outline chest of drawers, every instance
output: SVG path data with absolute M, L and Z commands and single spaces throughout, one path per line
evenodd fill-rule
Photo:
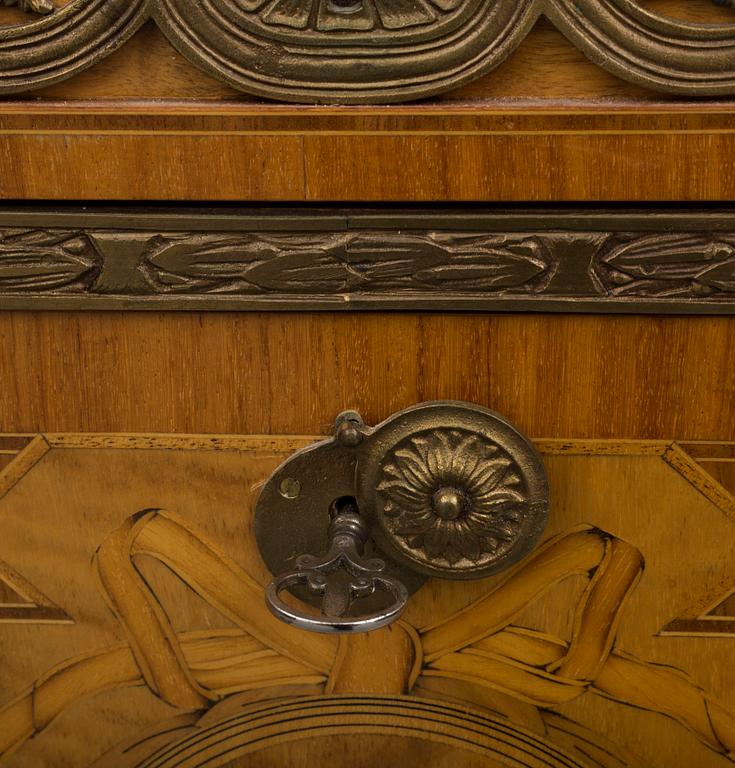
M 408 765 L 726 767 L 735 751 L 733 656 L 735 639 L 735 320 L 735 10 L 703 0 L 604 0 L 283 2 L 150 0 L 20 0 L 0 11 L 0 764 L 13 767 Z M 272 577 L 253 528 L 260 491 L 282 461 L 329 433 L 339 412 L 358 411 L 368 425 L 425 401 L 460 401 L 499 412 L 532 440 L 549 484 L 548 524 L 533 550 L 505 571 L 470 580 L 430 579 L 412 593 L 400 622 L 365 634 L 321 635 L 281 624 L 265 609 L 264 589 Z M 492 479 L 497 455 L 453 423 L 427 426 L 409 446 L 375 449 L 398 500 L 408 548 L 453 567 L 503 535 L 498 519 L 482 518 L 486 498 L 524 496 L 508 474 Z M 337 462 L 316 482 L 292 472 L 279 491 L 295 515 L 269 534 L 294 563 L 308 495 L 339 487 Z M 381 487 L 361 487 L 362 457 L 354 473 L 359 503 Z

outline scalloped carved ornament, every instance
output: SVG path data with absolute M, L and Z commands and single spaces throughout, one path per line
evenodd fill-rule
M 541 15 L 550 19 L 564 35 L 596 64 L 627 80 L 661 91 L 694 96 L 735 95 L 735 24 L 697 24 L 653 14 L 633 0 L 199 0 L 71 0 L 59 6 L 50 14 L 29 16 L 28 21 L 0 27 L 0 93 L 27 91 L 67 78 L 98 61 L 123 44 L 147 18 L 153 18 L 173 45 L 190 61 L 212 75 L 244 91 L 272 99 L 322 103 L 383 103 L 404 101 L 451 90 L 492 70 L 515 50 Z M 52 0 L 9 0 L 23 9 L 42 13 Z
M 53 12 L 55 8 L 51 0 L 2 0 L 2 5 L 7 6 L 17 6 L 19 10 L 30 13 L 44 14 L 48 14 Z

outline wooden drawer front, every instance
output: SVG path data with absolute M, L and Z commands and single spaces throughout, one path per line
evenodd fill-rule
M 150 435 L 48 434 L 3 436 L 0 443 L 6 461 L 0 477 L 3 542 L 0 546 L 0 745 L 7 765 L 133 766 L 270 765 L 324 759 L 338 742 L 354 765 L 368 765 L 382 749 L 416 766 L 429 748 L 441 764 L 619 766 L 728 765 L 735 738 L 731 644 L 735 632 L 733 542 L 735 443 L 536 440 L 551 482 L 552 512 L 544 543 L 508 574 L 470 582 L 431 581 L 412 597 L 403 620 L 391 628 L 341 639 L 304 632 L 276 621 L 264 607 L 263 586 L 269 579 L 251 533 L 253 506 L 260 484 L 285 457 L 314 438 Z

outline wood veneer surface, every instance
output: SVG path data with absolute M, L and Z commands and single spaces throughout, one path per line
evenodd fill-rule
M 91 431 L 286 434 L 326 433 L 334 417 L 344 408 L 358 408 L 368 423 L 375 423 L 396 410 L 424 400 L 459 398 L 497 409 L 533 437 L 728 439 L 735 437 L 735 320 L 726 318 L 397 314 L 257 314 L 12 312 L 0 314 L 0 432 Z
M 502 66 L 474 83 L 429 101 L 386 107 L 309 107 L 266 102 L 235 91 L 200 72 L 180 56 L 151 22 L 114 54 L 83 74 L 47 89 L 0 101 L 0 197 L 7 199 L 328 201 L 549 200 L 705 201 L 735 199 L 735 130 L 732 101 L 684 100 L 633 86 L 592 64 L 546 21 L 541 20 L 526 41 Z M 647 7 L 654 12 L 702 23 L 733 20 L 733 13 L 706 0 L 648 0 Z M 0 20 L 17 21 L 22 13 L 0 8 Z
M 462 110 L 439 114 L 435 110 L 387 109 L 261 108 L 254 113 L 235 106 L 208 108 L 187 105 L 126 110 L 99 104 L 76 110 L 62 104 L 33 111 L 20 104 L 0 109 L 0 197 L 7 199 L 101 200 L 394 201 L 494 200 L 515 201 L 706 201 L 735 199 L 735 125 L 728 105 L 670 110 L 546 110 L 497 108 L 477 112 Z

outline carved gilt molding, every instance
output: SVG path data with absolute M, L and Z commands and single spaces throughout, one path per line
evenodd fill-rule
M 696 24 L 667 18 L 641 8 L 635 0 L 391 0 L 153 0 L 71 0 L 51 14 L 0 29 L 0 93 L 27 91 L 73 75 L 120 47 L 146 18 L 153 18 L 172 44 L 189 60 L 212 75 L 244 91 L 272 99 L 301 102 L 346 103 L 395 103 L 451 90 L 492 70 L 518 47 L 540 15 L 544 15 L 593 62 L 619 76 L 652 89 L 691 96 L 732 95 L 735 91 L 735 24 Z
M 71 0 L 68 4 L 45 16 L 34 18 L 27 23 L 0 27 L 0 94 L 21 92 L 46 86 L 73 76 L 100 61 L 129 39 L 148 17 L 150 12 L 146 0 Z
M 395 309 L 735 314 L 735 211 L 702 212 L 643 209 L 637 211 L 582 209 L 501 210 L 490 208 L 363 209 L 222 209 L 170 210 L 154 206 L 142 210 L 93 208 L 56 210 L 31 207 L 0 209 L 0 309 L 312 310 Z
M 30 13 L 45 14 L 51 13 L 56 9 L 51 0 L 3 0 L 3 5 L 7 6 L 16 5 L 19 10 Z

